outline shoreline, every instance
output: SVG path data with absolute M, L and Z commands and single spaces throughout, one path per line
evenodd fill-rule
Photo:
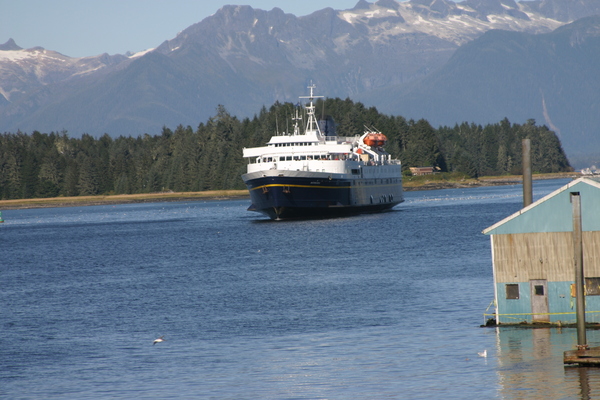
M 188 192 L 167 192 L 136 194 L 114 195 L 81 196 L 25 199 L 0 200 L 0 210 L 8 210 L 38 208 L 67 207 L 103 205 L 128 204 L 173 201 L 195 201 L 204 200 L 211 201 L 237 199 L 249 198 L 247 190 L 220 190 L 218 191 Z
M 494 186 L 522 184 L 522 176 L 518 175 L 512 175 L 510 176 L 489 176 L 477 178 L 469 178 L 458 180 L 445 180 L 427 179 L 428 176 L 422 176 L 415 182 L 411 182 L 410 178 L 403 180 L 403 191 L 410 191 L 433 190 L 460 188 L 466 188 L 488 186 Z M 579 172 L 570 172 L 567 173 L 532 174 L 532 180 L 565 179 L 576 179 L 582 176 Z
M 220 190 L 197 192 L 168 192 L 122 195 L 75 196 L 70 197 L 0 200 L 0 211 L 21 209 L 63 207 L 124 204 L 172 201 L 196 201 L 200 200 L 211 201 L 241 199 L 249 199 L 249 193 L 245 190 Z M 486 177 L 475 179 L 464 179 L 456 181 L 430 179 L 425 176 L 403 183 L 403 191 L 416 191 L 450 189 L 521 184 L 522 176 Z M 582 175 L 576 173 L 559 173 L 555 174 L 533 174 L 533 180 L 576 178 Z

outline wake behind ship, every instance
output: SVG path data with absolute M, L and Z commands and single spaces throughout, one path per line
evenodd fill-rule
M 296 114 L 293 133 L 273 136 L 265 147 L 243 148 L 243 156 L 249 160 L 246 173 L 241 176 L 249 191 L 252 203 L 248 210 L 260 212 L 274 219 L 327 217 L 376 212 L 390 209 L 403 201 L 401 162 L 392 158 L 383 148 L 387 139 L 381 132 L 368 128 L 361 136 L 343 137 L 323 133 L 315 116 L 314 98 L 314 85 L 310 85 L 310 95 L 306 107 L 307 121 L 302 132 L 299 125 L 300 118 Z

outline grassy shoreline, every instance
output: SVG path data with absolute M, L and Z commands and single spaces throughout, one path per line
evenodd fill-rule
M 192 192 L 167 192 L 125 195 L 103 195 L 26 199 L 0 200 L 0 210 L 36 208 L 82 206 L 154 202 L 240 199 L 249 198 L 247 190 L 218 190 L 214 191 Z M 503 176 L 472 178 L 462 178 L 441 174 L 433 175 L 403 178 L 403 187 L 405 191 L 432 190 L 440 189 L 519 184 L 522 180 L 522 176 Z M 555 174 L 533 174 L 533 180 L 547 179 L 576 178 L 581 175 L 577 173 L 557 173 Z
M 116 204 L 141 203 L 148 202 L 179 201 L 220 200 L 239 198 L 249 198 L 248 190 L 221 190 L 219 191 L 187 192 L 168 192 L 137 194 L 121 195 L 76 196 L 70 197 L 39 198 L 29 199 L 0 200 L 0 210 L 53 207 L 65 207 Z
M 403 178 L 403 187 L 405 191 L 420 190 L 429 190 L 453 188 L 463 188 L 485 186 L 494 186 L 520 184 L 522 181 L 522 175 L 487 176 L 476 178 L 465 178 L 455 174 L 440 173 L 440 174 L 408 177 Z M 533 180 L 559 179 L 568 178 L 575 179 L 581 177 L 581 174 L 576 172 L 569 172 L 567 173 L 558 173 L 536 174 L 531 175 Z

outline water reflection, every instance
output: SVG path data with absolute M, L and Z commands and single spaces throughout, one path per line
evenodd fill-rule
M 572 366 L 563 366 L 563 355 L 564 351 L 573 349 L 577 341 L 577 336 L 575 328 L 542 328 L 538 329 L 515 327 L 496 328 L 497 340 L 496 354 L 499 389 L 499 398 L 506 399 L 585 399 L 600 398 L 600 368 L 591 368 Z M 587 331 L 589 346 L 598 346 L 600 342 L 600 331 Z
M 588 368 L 565 368 L 566 379 L 569 380 L 578 381 L 580 386 L 580 398 L 583 400 L 587 400 L 592 398 L 591 395 L 592 392 L 590 384 L 590 375 L 598 374 L 598 370 L 596 368 L 592 369 Z

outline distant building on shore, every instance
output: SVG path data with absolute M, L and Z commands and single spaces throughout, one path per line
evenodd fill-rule
M 412 175 L 414 176 L 429 175 L 434 173 L 435 171 L 434 167 L 409 167 L 410 170 Z

